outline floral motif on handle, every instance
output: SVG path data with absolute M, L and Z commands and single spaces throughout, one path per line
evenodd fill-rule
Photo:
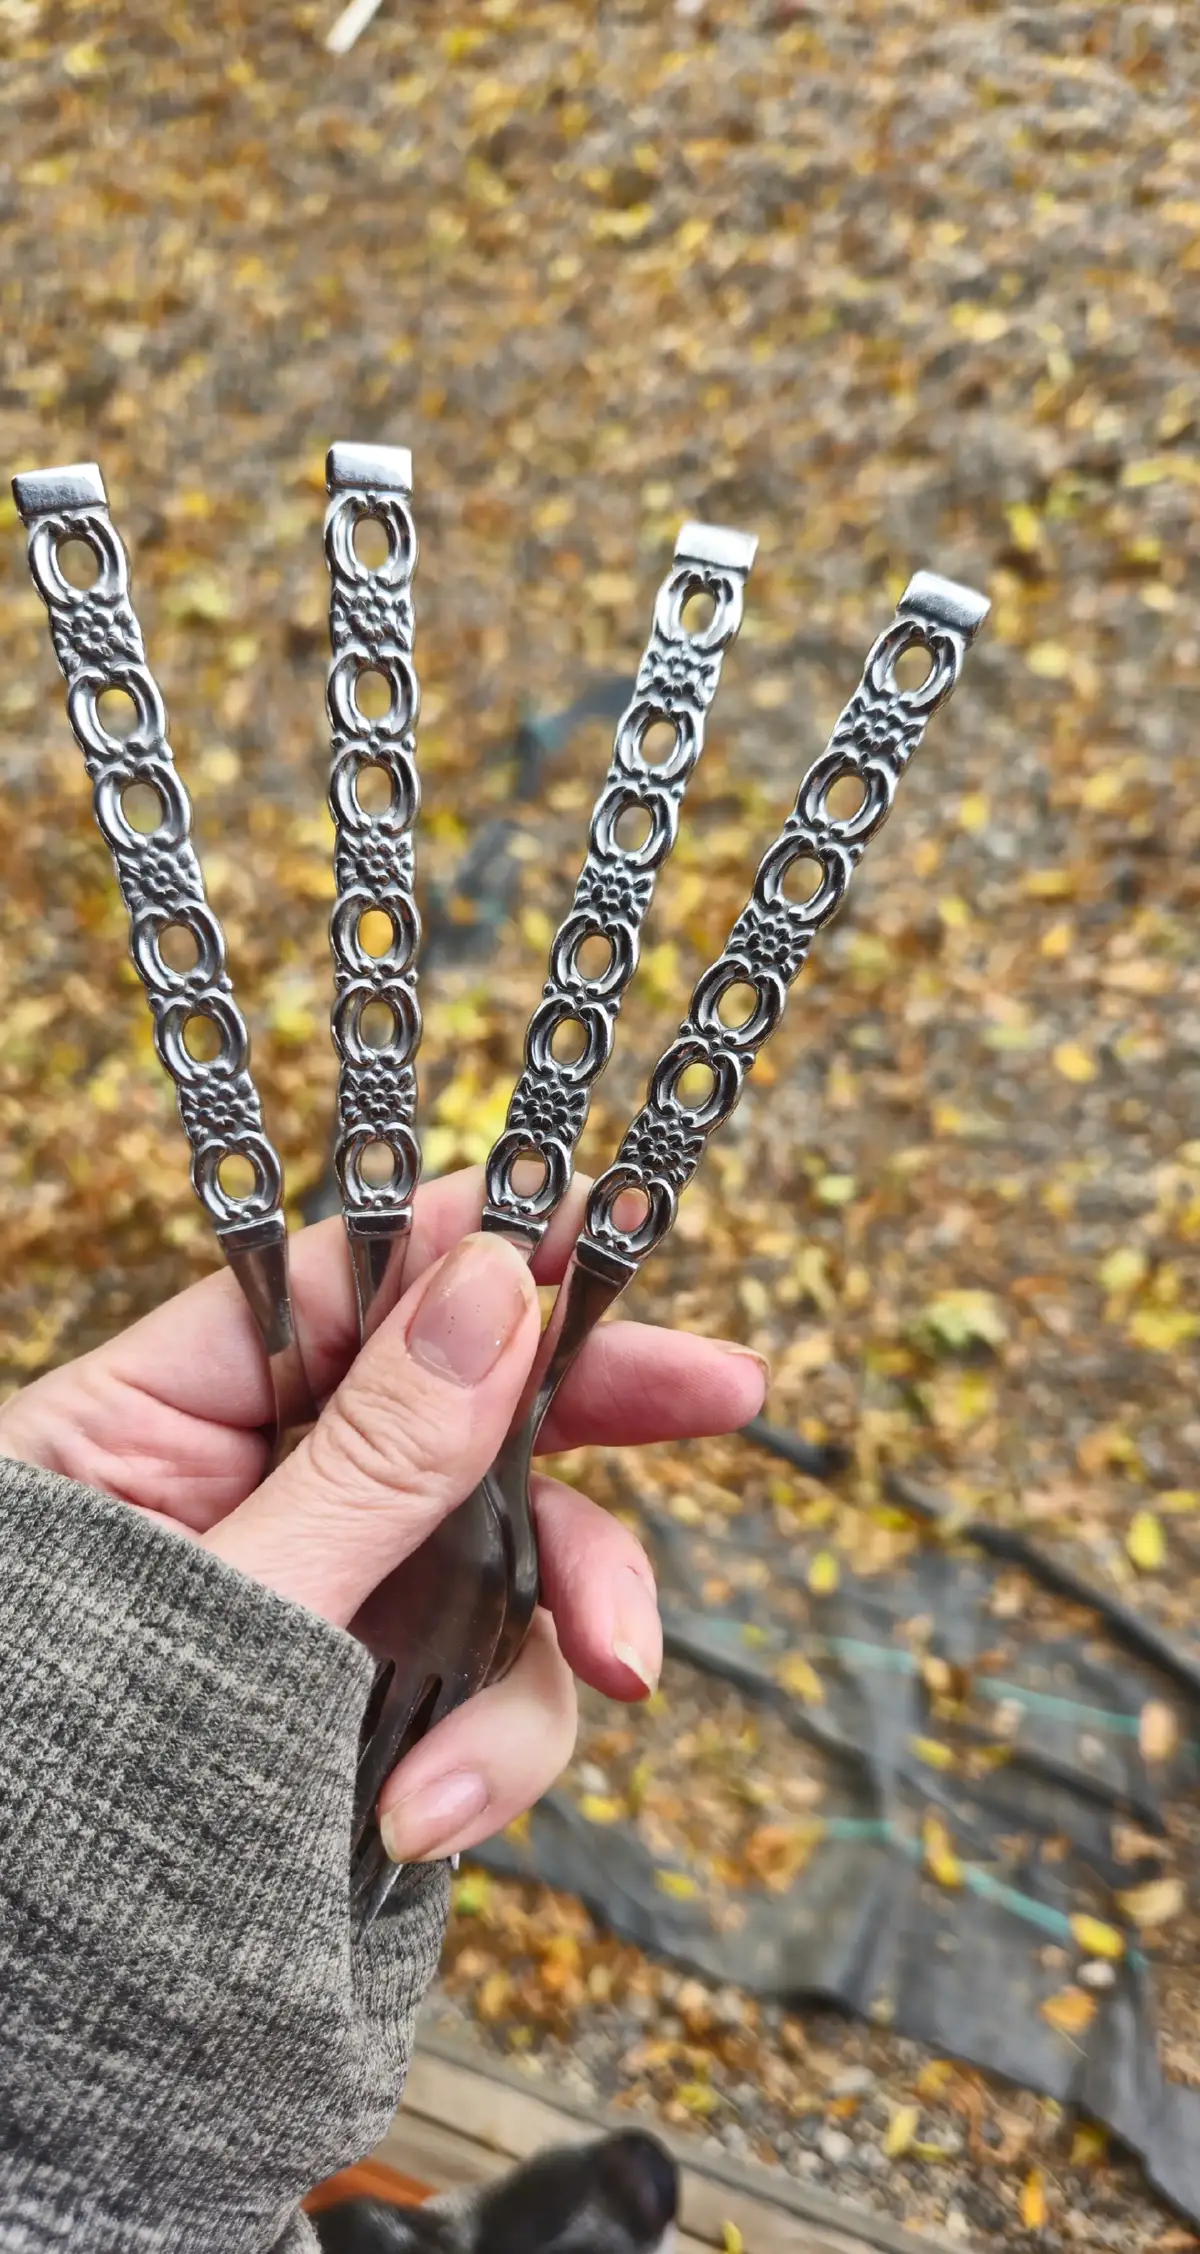
M 415 733 L 420 695 L 413 660 L 414 626 L 412 581 L 419 551 L 411 504 L 412 467 L 408 450 L 339 444 L 328 453 L 325 549 L 331 582 L 330 615 L 331 656 L 326 693 L 331 732 L 330 805 L 334 820 L 336 902 L 330 926 L 335 988 L 331 1030 L 339 1061 L 335 1165 L 349 1226 L 404 1227 L 421 1168 L 415 1125 L 417 1094 L 415 1060 L 422 1029 L 416 982 L 421 926 L 415 901 L 413 830 L 420 804 Z M 358 706 L 359 685 L 367 673 L 382 677 L 390 699 L 383 716 L 368 718 Z M 356 538 L 364 522 L 378 526 L 387 544 L 384 559 L 374 568 L 360 558 Z M 363 919 L 371 913 L 388 918 L 391 939 L 380 954 L 364 945 Z M 371 1181 L 364 1161 L 378 1148 L 391 1155 L 387 1180 Z M 387 800 L 378 810 L 365 804 L 359 788 L 365 777 Z M 369 1014 L 387 1023 L 383 1041 L 372 1040 Z
M 747 905 L 737 918 L 721 956 L 701 975 L 678 1033 L 655 1067 L 645 1103 L 627 1130 L 613 1165 L 595 1181 L 579 1248 L 634 1270 L 673 1225 L 679 1195 L 695 1173 L 709 1139 L 735 1109 L 758 1051 L 782 1018 L 787 996 L 819 932 L 839 910 L 856 863 L 891 811 L 898 784 L 930 718 L 951 694 L 988 604 L 971 590 L 922 571 L 911 581 L 888 628 L 878 637 L 867 659 L 862 678 L 835 727 L 828 745 L 803 777 L 793 810 L 759 866 Z M 929 669 L 918 687 L 901 687 L 895 669 L 908 651 L 924 650 Z M 838 817 L 829 803 L 835 784 L 849 776 L 862 787 L 856 810 Z M 615 1210 L 625 1192 L 638 1193 L 645 1211 L 635 1226 L 618 1227 Z M 701 1085 L 689 1095 L 683 1089 L 689 1072 Z M 729 1003 L 740 989 L 741 1007 L 730 1013 Z
M 527 1031 L 524 1064 L 508 1108 L 506 1125 L 487 1159 L 484 1226 L 513 1233 L 532 1249 L 540 1241 L 571 1180 L 575 1153 L 596 1084 L 610 1058 L 620 1006 L 637 964 L 640 932 L 660 870 L 674 845 L 680 804 L 704 747 L 705 723 L 720 677 L 723 656 L 741 624 L 745 586 L 757 545 L 751 536 L 717 527 L 688 523 L 679 534 L 671 571 L 657 594 L 651 635 L 639 667 L 631 699 L 617 726 L 612 759 L 593 810 L 587 853 L 568 912 L 553 941 L 546 984 Z M 528 1193 L 516 1188 L 516 1167 L 528 1156 L 541 1162 L 542 1181 Z M 651 731 L 667 739 L 664 757 L 649 756 Z M 689 605 L 710 606 L 704 623 L 688 623 Z M 560 1039 L 570 1028 L 578 1054 L 564 1055 Z M 589 973 L 583 966 L 589 948 L 603 958 Z
M 224 935 L 205 894 L 202 872 L 191 841 L 191 805 L 169 745 L 164 701 L 147 663 L 142 633 L 130 599 L 128 556 L 109 513 L 103 479 L 94 464 L 22 474 L 13 481 L 17 507 L 27 528 L 29 573 L 48 610 L 51 640 L 67 686 L 67 714 L 91 779 L 96 820 L 109 847 L 129 920 L 132 959 L 149 997 L 156 1049 L 176 1088 L 180 1116 L 190 1145 L 192 1186 L 220 1238 L 280 1221 L 283 1170 L 264 1132 L 260 1102 L 249 1072 L 249 1041 L 226 967 Z M 95 576 L 87 588 L 77 587 L 63 570 L 63 551 L 71 543 L 90 551 Z M 106 724 L 102 699 L 115 690 L 132 706 L 132 726 L 120 736 Z M 221 1179 L 224 1160 L 248 1161 L 254 1186 L 237 1196 Z M 131 817 L 134 790 L 159 813 L 154 827 L 144 832 Z M 176 968 L 163 952 L 165 944 L 193 955 L 189 968 Z M 200 1028 L 214 1054 L 192 1054 Z

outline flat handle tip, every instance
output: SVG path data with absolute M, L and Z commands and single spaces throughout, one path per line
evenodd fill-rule
M 337 442 L 329 448 L 326 460 L 326 485 L 330 495 L 346 490 L 367 488 L 410 496 L 412 491 L 412 457 L 410 449 L 350 442 Z
M 78 463 L 19 473 L 12 478 L 12 491 L 21 520 L 28 525 L 47 515 L 68 511 L 107 506 L 107 496 L 101 471 L 96 463 Z
M 971 642 L 990 610 L 990 599 L 973 589 L 932 572 L 921 570 L 912 576 L 897 606 L 901 615 L 915 617 L 956 632 Z

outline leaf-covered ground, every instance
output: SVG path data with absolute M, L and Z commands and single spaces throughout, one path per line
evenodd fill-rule
M 749 1339 L 774 1359 L 773 1419 L 853 1444 L 856 1470 L 835 1498 L 797 1491 L 779 1507 L 825 1513 L 831 1554 L 878 1557 L 906 1538 L 877 1508 L 881 1464 L 916 1464 L 966 1506 L 1026 1527 L 1189 1638 L 1200 1558 L 1200 973 L 1196 533 L 1200 485 L 1200 21 L 1188 0 L 984 0 L 952 12 L 935 0 L 390 0 L 347 58 L 324 52 L 325 5 L 1 4 L 0 452 L 9 466 L 99 457 L 135 560 L 135 584 L 293 1196 L 324 1171 L 333 1080 L 324 922 L 332 878 L 324 798 L 322 453 L 340 435 L 410 443 L 419 505 L 424 881 L 444 884 L 481 823 L 507 806 L 516 725 L 635 663 L 677 523 L 698 515 L 760 534 L 747 614 L 584 1161 L 603 1159 L 696 970 L 721 941 L 755 861 L 911 569 L 924 563 L 989 589 L 993 616 L 765 1065 L 639 1293 L 642 1312 Z M 17 1383 L 211 1263 L 160 1075 L 14 518 L 0 507 L 0 775 L 0 1349 Z M 428 1164 L 481 1156 L 499 1120 L 608 744 L 597 723 L 550 762 L 524 824 L 520 910 L 481 966 L 433 975 L 423 1062 Z M 919 2127 L 853 2190 L 968 2237 L 1044 2227 L 1047 2243 L 1147 2245 L 1171 2225 L 1034 2109 L 1026 2138 L 945 2155 Z M 627 1464 L 624 1488 L 728 1519 L 762 1464 L 722 1446 Z M 783 2042 L 741 2024 L 750 2142 L 775 2142 L 796 2093 L 768 2097 Z M 1166 2035 L 1177 2070 L 1196 2074 L 1190 1924 L 1183 1921 Z M 489 1914 L 529 1917 L 538 1961 L 571 1965 L 569 1913 L 500 1894 Z M 836 2118 L 832 2086 L 859 2038 L 821 2030 L 802 2117 Z M 892 2123 L 929 2067 L 871 2036 Z M 588 1966 L 575 2049 L 604 2042 L 608 1989 Z M 622 1975 L 661 2012 L 662 1976 L 639 1962 Z M 570 1468 L 616 1501 L 603 1464 Z M 506 1999 L 493 2027 L 536 2026 Z M 986 2118 L 1017 2102 L 980 2089 Z

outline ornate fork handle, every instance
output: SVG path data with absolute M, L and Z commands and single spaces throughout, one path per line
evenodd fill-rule
M 146 660 L 142 633 L 130 601 L 128 557 L 110 516 L 99 468 L 86 464 L 21 474 L 12 481 L 16 504 L 27 529 L 29 572 L 47 607 L 53 646 L 66 682 L 68 718 L 92 782 L 96 820 L 110 850 L 129 918 L 131 955 L 150 1002 L 156 1050 L 175 1086 L 180 1116 L 190 1146 L 192 1185 L 253 1311 L 270 1362 L 278 1437 L 314 1413 L 291 1313 L 281 1162 L 264 1131 L 259 1098 L 249 1070 L 249 1040 L 226 967 L 223 931 L 206 898 L 201 869 L 191 842 L 191 806 L 169 746 L 164 702 Z M 97 573 L 90 588 L 76 588 L 61 569 L 60 550 L 71 541 L 90 549 Z M 135 717 L 129 734 L 117 737 L 104 725 L 100 699 L 114 689 L 131 701 Z M 147 833 L 134 826 L 125 800 L 138 787 L 157 800 L 158 824 Z M 240 1196 L 221 1177 L 229 1159 L 242 1160 L 252 1169 L 253 1185 Z M 190 968 L 174 968 L 163 953 L 166 941 L 194 956 Z M 191 1050 L 201 1028 L 217 1050 L 203 1060 Z
M 637 965 L 640 932 L 660 871 L 674 844 L 681 801 L 704 747 L 706 716 L 717 691 L 724 654 L 742 624 L 745 585 L 758 546 L 755 537 L 729 529 L 688 522 L 677 537 L 673 565 L 656 598 L 652 630 L 629 703 L 617 726 L 612 760 L 593 810 L 586 858 L 569 909 L 552 942 L 547 982 L 527 1030 L 524 1065 L 509 1106 L 505 1128 L 488 1157 L 482 1226 L 504 1234 L 532 1254 L 572 1181 L 574 1153 L 587 1119 L 593 1091 L 610 1058 L 620 1006 Z M 516 1188 L 515 1171 L 523 1157 L 540 1163 L 543 1178 L 525 1194 Z M 554 1052 L 559 1035 L 574 1026 L 582 1035 L 582 1052 L 571 1062 Z M 698 597 L 713 605 L 708 623 L 689 630 L 685 612 Z M 648 756 L 648 739 L 655 728 L 670 729 L 672 741 L 660 761 Z M 583 967 L 588 944 L 605 949 L 607 958 L 589 972 Z M 645 832 L 630 839 L 631 823 Z
M 581 1260 L 626 1265 L 631 1276 L 673 1225 L 680 1193 L 694 1175 L 709 1139 L 735 1109 L 758 1051 L 782 1018 L 788 994 L 818 933 L 840 909 L 854 868 L 891 811 L 897 787 L 929 720 L 954 690 L 969 646 L 989 607 L 984 597 L 923 571 L 909 581 L 893 622 L 872 646 L 861 681 L 834 728 L 828 747 L 804 776 L 792 813 L 758 868 L 750 895 L 719 958 L 701 975 L 675 1039 L 654 1068 L 645 1102 L 623 1138 L 615 1163 L 594 1183 L 576 1253 Z M 898 660 L 914 648 L 926 651 L 931 667 L 920 687 L 904 690 L 895 677 Z M 862 800 L 854 812 L 838 818 L 829 808 L 830 793 L 844 777 L 862 784 Z M 641 1195 L 647 1209 L 635 1227 L 618 1227 L 614 1208 L 627 1190 Z M 732 1024 L 722 1009 L 739 987 L 751 997 L 747 1009 Z M 708 1082 L 695 1101 L 686 1099 L 680 1083 L 695 1068 Z M 799 901 L 789 893 L 789 881 L 809 867 L 818 872 Z
M 679 1195 L 696 1172 L 708 1140 L 735 1109 L 758 1051 L 782 1018 L 788 995 L 817 934 L 841 906 L 854 867 L 891 810 L 897 785 L 932 715 L 949 697 L 989 604 L 973 591 L 923 571 L 909 582 L 892 623 L 873 645 L 858 687 L 835 726 L 830 743 L 804 776 L 793 811 L 757 869 L 751 893 L 721 954 L 698 980 L 680 1030 L 652 1072 L 646 1100 L 623 1138 L 616 1160 L 592 1185 L 583 1228 L 551 1316 L 524 1408 L 486 1484 L 510 1524 L 513 1557 L 509 1609 L 492 1668 L 493 1678 L 507 1669 L 520 1646 L 537 1596 L 537 1552 L 526 1484 L 538 1433 L 562 1380 L 600 1317 L 615 1303 L 675 1221 Z M 895 678 L 897 661 L 914 647 L 926 651 L 931 667 L 921 686 L 905 690 Z M 846 776 L 857 778 L 864 792 L 856 812 L 838 818 L 828 806 L 833 785 Z M 731 1026 L 721 1008 L 737 987 L 750 998 Z M 798 902 L 789 895 L 788 882 L 808 866 L 817 872 Z M 616 1216 L 623 1196 L 642 1204 L 641 1218 L 623 1224 Z M 707 1085 L 690 1101 L 680 1083 L 697 1068 Z
M 399 1297 L 421 1155 L 415 1129 L 417 1094 L 415 1063 L 422 1027 L 416 980 L 421 928 L 415 899 L 413 831 L 420 803 L 415 734 L 420 694 L 413 660 L 414 620 L 411 588 L 419 547 L 411 508 L 412 464 L 408 450 L 339 443 L 328 452 L 325 550 L 330 576 L 330 662 L 325 699 L 332 733 L 329 802 L 335 825 L 336 900 L 330 931 L 335 987 L 331 1027 L 339 1062 L 335 1159 L 364 1335 Z M 369 720 L 358 706 L 359 683 L 371 672 L 383 678 L 390 696 L 386 714 Z M 364 522 L 379 525 L 388 542 L 385 560 L 373 569 L 357 553 L 356 536 Z M 386 949 L 374 955 L 363 942 L 363 918 L 372 913 L 387 917 L 392 931 Z M 359 787 L 368 775 L 387 785 L 388 803 L 377 811 L 364 805 Z M 366 1012 L 388 1013 L 389 1031 L 377 1046 L 364 1037 Z M 383 1179 L 370 1180 L 368 1171 L 376 1154 L 387 1162 Z

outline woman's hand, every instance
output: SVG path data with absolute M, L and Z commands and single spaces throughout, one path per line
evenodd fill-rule
M 346 1627 L 374 1589 L 472 1489 L 500 1449 L 533 1359 L 540 1331 L 535 1284 L 558 1282 L 580 1225 L 587 1184 L 578 1179 L 529 1270 L 502 1238 L 477 1235 L 482 1179 L 474 1170 L 440 1180 L 419 1191 L 403 1299 L 360 1353 L 350 1268 L 340 1220 L 298 1233 L 292 1244 L 292 1283 L 301 1344 L 322 1416 L 292 1455 L 267 1477 L 263 1430 L 273 1414 L 268 1371 L 249 1310 L 229 1273 L 214 1274 L 94 1353 L 36 1382 L 0 1408 L 0 1452 L 106 1490 L 194 1539 L 282 1595 Z M 490 1835 L 539 1797 L 569 1758 L 576 1734 L 573 1671 L 608 1696 L 633 1701 L 655 1686 L 662 1659 L 652 1568 L 635 1536 L 580 1494 L 545 1476 L 532 1482 L 545 1603 L 511 1674 L 448 1717 L 401 1762 L 380 1799 L 386 1845 L 399 1860 L 444 1856 Z M 766 1368 L 747 1349 L 621 1321 L 595 1333 L 564 1384 L 542 1435 L 545 1449 L 655 1441 L 737 1429 L 762 1407 Z

